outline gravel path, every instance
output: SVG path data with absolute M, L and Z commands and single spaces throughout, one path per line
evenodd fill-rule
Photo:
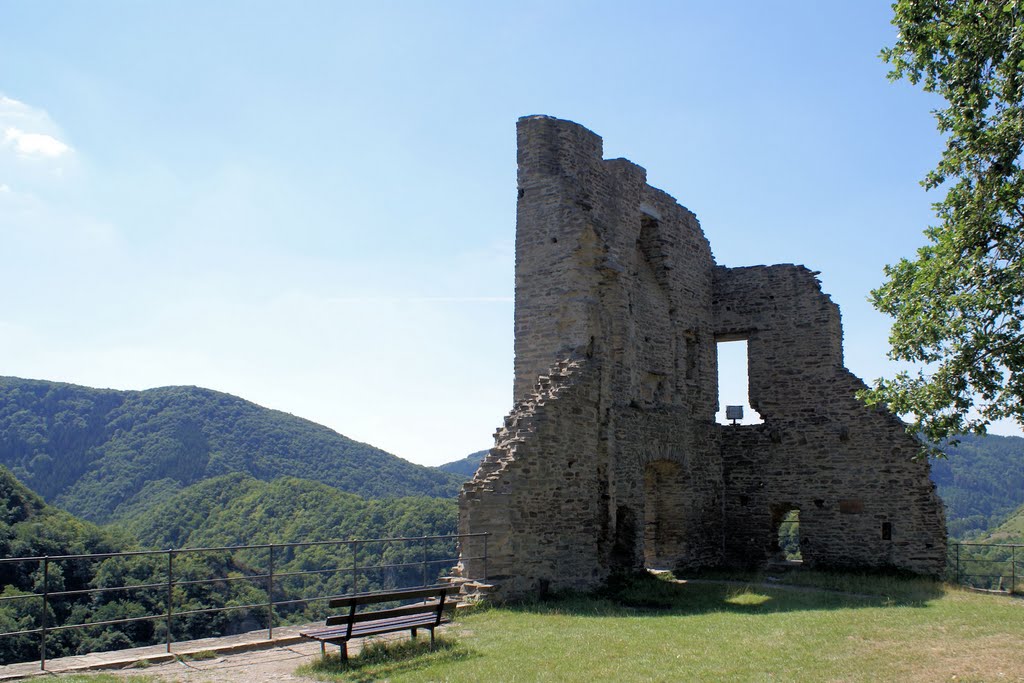
M 293 673 L 300 665 L 314 661 L 321 654 L 318 643 L 308 643 L 222 656 L 210 659 L 193 661 L 179 660 L 143 668 L 134 668 L 107 672 L 121 677 L 143 674 L 164 681 L 174 681 L 182 683 L 249 683 L 310 681 L 315 679 L 297 676 Z
M 179 683 L 253 683 L 276 682 L 310 682 L 316 679 L 296 675 L 295 670 L 304 664 L 312 663 L 320 658 L 320 645 L 315 642 L 303 642 L 273 648 L 218 656 L 210 659 L 190 660 L 180 658 L 174 661 L 151 665 L 144 668 L 134 667 L 105 672 L 120 677 L 143 675 L 162 681 L 171 681 Z M 348 649 L 350 656 L 357 655 L 366 640 L 357 639 L 350 642 Z M 373 638 L 374 643 L 381 640 L 408 639 L 407 633 L 396 633 Z M 328 646 L 328 652 L 338 652 L 334 646 Z M 446 628 L 442 627 L 438 632 L 442 634 Z

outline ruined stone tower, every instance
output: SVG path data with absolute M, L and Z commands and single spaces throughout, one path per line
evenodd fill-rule
M 601 138 L 576 123 L 536 115 L 518 121 L 518 192 L 516 254 L 514 405 L 477 473 L 460 494 L 460 533 L 489 532 L 487 576 L 507 598 L 550 589 L 595 587 L 617 568 L 747 567 L 763 564 L 778 552 L 778 530 L 785 514 L 799 510 L 799 548 L 805 565 L 842 568 L 899 568 L 927 574 L 939 574 L 945 562 L 945 530 L 941 503 L 930 481 L 927 462 L 913 459 L 918 447 L 896 416 L 861 405 L 853 394 L 865 385 L 843 366 L 840 312 L 807 268 L 791 265 L 727 268 L 716 265 L 696 217 L 667 194 L 646 184 L 646 170 L 624 159 L 603 160 Z M 757 426 L 717 425 L 717 341 L 747 340 L 750 403 L 765 420 Z M 483 577 L 481 539 L 462 546 L 461 575 Z

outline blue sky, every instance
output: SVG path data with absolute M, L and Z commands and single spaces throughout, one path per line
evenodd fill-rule
M 824 288 L 843 307 L 847 365 L 867 380 L 892 370 L 885 359 L 888 322 L 865 301 L 885 265 L 919 247 L 935 199 L 917 185 L 942 148 L 930 111 L 939 103 L 904 83 L 890 84 L 877 52 L 894 40 L 887 2 L 516 2 L 66 2 L 0 0 L 0 286 L 8 294 L 0 313 L 0 374 L 130 389 L 186 383 L 209 387 L 308 418 L 417 462 L 434 465 L 491 445 L 491 435 L 511 405 L 516 118 L 541 113 L 576 120 L 604 137 L 606 157 L 624 156 L 648 169 L 648 179 L 698 214 L 719 263 L 732 266 L 795 261 L 820 271 Z

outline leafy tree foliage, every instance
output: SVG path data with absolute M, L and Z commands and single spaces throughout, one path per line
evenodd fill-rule
M 203 547 L 252 544 L 452 535 L 457 532 L 457 506 L 454 500 L 418 497 L 370 501 L 316 482 L 288 477 L 265 483 L 238 472 L 195 484 L 148 511 L 125 523 L 148 547 Z M 283 572 L 346 569 L 341 571 L 279 579 L 276 591 L 294 597 L 339 594 L 351 591 L 353 554 L 359 567 L 390 565 L 387 569 L 360 570 L 358 590 L 417 585 L 422 583 L 424 545 L 417 543 L 362 543 L 354 549 L 347 545 L 320 545 L 279 549 L 274 561 L 275 571 Z M 428 581 L 455 564 L 454 542 L 437 540 L 426 544 Z M 246 573 L 264 573 L 268 565 L 267 549 L 234 552 L 232 562 Z M 280 611 L 285 620 L 321 618 L 320 603 Z
M 947 192 L 935 206 L 940 224 L 925 231 L 928 242 L 913 259 L 904 259 L 886 269 L 887 281 L 872 293 L 874 306 L 893 317 L 890 357 L 917 364 L 922 369 L 879 381 L 867 397 L 870 402 L 885 401 L 896 413 L 915 415 L 911 429 L 937 443 L 956 433 L 983 433 L 990 421 L 1011 417 L 1024 425 L 1024 277 L 1022 257 L 1024 250 L 1024 171 L 1020 166 L 1024 139 L 1024 3 L 1020 0 L 897 0 L 893 22 L 900 31 L 896 43 L 881 54 L 892 67 L 890 79 L 905 79 L 943 97 L 947 106 L 935 112 L 939 129 L 946 137 L 946 147 L 939 165 L 928 174 L 922 185 Z
M 455 501 L 428 497 L 367 500 L 316 482 L 287 477 L 264 483 L 242 472 L 216 477 L 182 489 L 148 510 L 138 509 L 125 523 L 151 548 L 201 547 L 339 539 L 447 535 L 455 533 L 457 515 Z M 175 552 L 172 559 L 173 601 L 172 636 L 178 641 L 266 628 L 269 549 Z M 276 549 L 274 600 L 298 600 L 352 591 L 352 559 L 362 567 L 386 564 L 388 568 L 359 571 L 359 590 L 420 584 L 424 580 L 422 560 L 427 551 L 429 581 L 455 563 L 452 542 L 432 541 L 426 544 L 363 543 L 356 547 L 330 544 Z M 51 592 L 127 587 L 131 589 L 51 596 L 47 616 L 49 624 L 83 624 L 167 613 L 168 554 L 162 553 L 88 559 L 50 560 L 46 587 Z M 5 557 L 105 553 L 139 549 L 139 542 L 125 531 L 98 527 L 48 505 L 0 466 L 0 541 Z M 47 649 L 51 657 L 163 642 L 169 625 L 163 618 L 56 632 L 48 637 Z M 39 628 L 43 581 L 42 562 L 0 563 L 0 597 L 31 596 L 23 599 L 0 601 L 0 633 Z M 39 653 L 39 635 L 0 636 L 0 663 L 34 659 Z M 322 620 L 324 601 L 283 605 L 275 609 L 275 623 Z M 230 611 L 205 611 L 222 606 L 238 607 Z M 304 576 L 293 572 L 314 571 Z
M 451 496 L 457 491 L 462 478 L 408 462 L 369 445 L 356 442 L 320 425 L 277 411 L 266 409 L 233 396 L 195 387 L 171 387 L 135 392 L 104 390 L 50 382 L 0 377 L 0 462 L 47 500 L 91 521 L 106 522 L 136 513 L 194 483 L 232 472 L 243 472 L 264 481 L 287 475 L 297 475 L 368 497 L 414 496 Z
M 233 473 L 205 481 L 187 488 L 149 510 L 123 522 L 146 547 L 202 547 L 294 541 L 314 541 L 456 533 L 456 501 L 425 497 L 389 499 L 366 499 L 313 481 L 285 476 L 270 482 L 264 482 L 242 473 Z

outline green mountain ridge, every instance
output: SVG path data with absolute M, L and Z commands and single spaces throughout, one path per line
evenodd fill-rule
M 461 476 L 468 480 L 473 477 L 482 460 L 490 450 L 482 450 L 470 454 L 461 459 L 443 464 L 438 466 L 437 469 Z
M 141 391 L 98 389 L 50 381 L 0 377 L 0 465 L 8 466 L 19 479 L 46 500 L 86 519 L 101 523 L 135 515 L 194 483 L 233 472 L 243 472 L 263 481 L 295 475 L 367 497 L 453 496 L 462 481 L 460 476 L 414 464 L 372 446 L 355 441 L 308 420 L 260 406 L 231 395 L 197 387 L 166 387 Z
M 130 538 L 117 530 L 100 527 L 47 503 L 36 493 L 23 484 L 6 468 L 0 466 L 0 557 L 35 557 L 76 554 L 116 552 L 130 546 Z M 18 570 L 11 565 L 0 565 L 0 586 L 16 583 L 12 577 Z
M 165 500 L 121 522 L 144 546 L 156 548 L 202 547 L 253 544 L 452 534 L 456 531 L 457 506 L 455 500 L 423 496 L 382 499 L 367 499 L 318 482 L 287 476 L 268 482 L 259 480 L 245 473 L 237 472 L 205 480 L 174 493 Z
M 956 539 L 970 539 L 998 526 L 1024 503 L 1024 437 L 989 435 L 982 436 L 967 435 L 959 437 L 959 444 L 942 446 L 948 457 L 931 460 L 931 475 L 946 508 L 948 532 L 950 537 Z
M 975 540 L 980 543 L 1019 544 L 1024 544 L 1024 504 L 1018 508 L 1001 524 L 995 528 L 988 531 Z M 1024 553 L 1017 553 L 1020 558 L 1024 561 Z

